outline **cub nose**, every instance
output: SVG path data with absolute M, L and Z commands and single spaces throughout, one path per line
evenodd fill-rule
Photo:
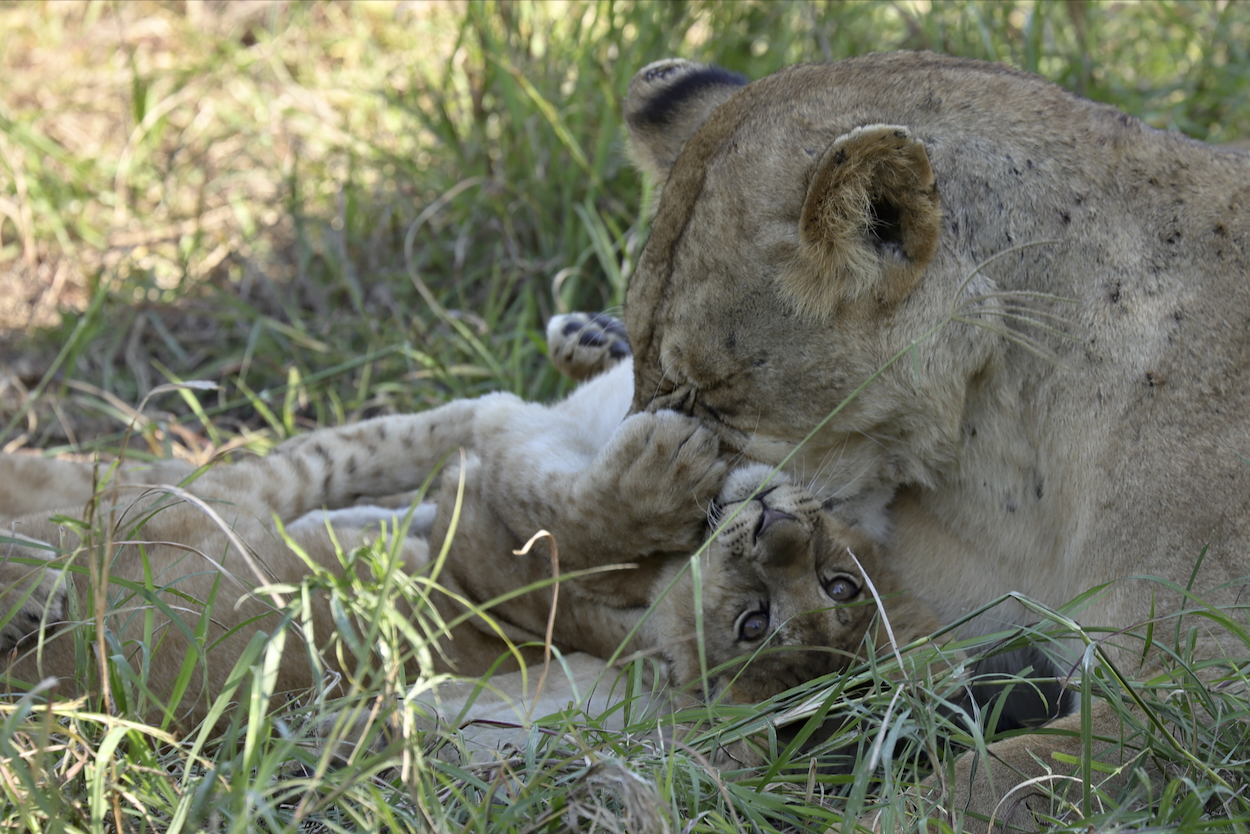
M 769 507 L 765 507 L 757 525 L 754 535 L 756 540 L 765 533 L 766 530 L 778 521 L 789 520 L 795 520 L 795 516 L 780 510 Z

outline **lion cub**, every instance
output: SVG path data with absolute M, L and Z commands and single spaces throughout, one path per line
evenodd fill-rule
M 493 666 L 508 648 L 500 634 L 520 645 L 527 662 L 537 662 L 549 624 L 555 644 L 607 658 L 635 651 L 657 656 L 669 684 L 700 689 L 696 694 L 735 703 L 755 703 L 818 676 L 841 669 L 885 633 L 869 632 L 879 613 L 868 584 L 881 596 L 897 639 L 905 642 L 936 630 L 929 610 L 908 594 L 882 557 L 878 540 L 888 527 L 885 517 L 845 518 L 835 498 L 824 502 L 770 467 L 750 464 L 733 470 L 715 495 L 699 497 L 690 516 L 692 484 L 701 491 L 721 470 L 709 467 L 707 434 L 690 431 L 690 420 L 670 412 L 626 416 L 632 385 L 632 359 L 623 326 L 603 314 L 556 316 L 548 326 L 549 354 L 562 373 L 585 382 L 563 402 L 549 408 L 509 397 L 484 398 L 475 416 L 474 434 L 464 466 L 444 474 L 430 541 L 443 542 L 454 510 L 460 515 L 440 582 L 456 595 L 478 604 L 513 594 L 490 608 L 489 618 L 469 618 L 453 634 L 458 672 L 476 675 Z M 542 524 L 552 537 L 539 539 L 525 555 L 516 554 L 539 527 L 539 495 L 560 496 L 580 515 L 576 524 Z M 622 525 L 623 501 L 628 494 L 648 502 Z M 437 601 L 448 621 L 467 612 L 448 595 Z M 620 550 L 621 538 L 639 539 L 641 530 L 649 544 L 633 551 Z M 356 508 L 326 515 L 331 520 L 362 517 Z M 563 578 L 553 613 L 553 575 Z M 705 681 L 699 657 L 700 635 L 708 674 Z M 465 482 L 462 501 L 456 501 L 461 473 Z M 694 592 L 697 569 L 701 596 Z
M 626 416 L 633 389 L 628 348 L 618 324 L 601 317 L 557 318 L 548 331 L 556 364 L 589 380 L 556 406 L 535 405 L 504 393 L 313 433 L 282 443 L 270 456 L 211 468 L 181 488 L 158 485 L 181 474 L 179 467 L 125 469 L 90 508 L 112 531 L 111 543 L 48 519 L 47 507 L 85 505 L 96 492 L 90 465 L 0 456 L 0 483 L 22 485 L 26 507 L 41 507 L 12 523 L 0 576 L 0 648 L 9 656 L 7 688 L 54 677 L 59 694 L 71 695 L 94 687 L 81 665 L 71 626 L 91 622 L 88 555 L 108 553 L 108 650 L 146 673 L 143 710 L 185 727 L 203 720 L 256 633 L 284 627 L 281 596 L 254 590 L 261 585 L 297 585 L 314 570 L 344 571 L 333 539 L 348 549 L 378 534 L 368 524 L 395 511 L 346 508 L 364 496 L 383 496 L 417 489 L 450 450 L 465 448 L 465 463 L 444 474 L 435 502 L 418 512 L 417 534 L 397 543 L 401 566 L 410 575 L 429 569 L 431 544 L 450 538 L 450 555 L 436 581 L 449 592 L 431 595 L 448 623 L 463 610 L 457 598 L 479 606 L 535 582 L 547 585 L 490 607 L 489 613 L 456 626 L 435 666 L 475 676 L 493 667 L 512 641 L 541 640 L 551 617 L 557 644 L 608 657 L 635 631 L 631 649 L 657 651 L 671 682 L 682 687 L 700 680 L 689 555 L 705 542 L 710 515 L 726 524 L 699 555 L 708 694 L 741 702 L 756 700 L 844 665 L 859 649 L 876 611 L 869 601 L 865 570 L 885 600 L 896 631 L 926 632 L 932 621 L 897 589 L 869 536 L 839 520 L 806 491 L 761 466 L 738 469 L 727 478 L 715 438 L 695 421 L 670 412 Z M 320 677 L 306 652 L 323 648 L 337 630 L 328 597 L 313 595 L 307 620 L 286 645 L 271 691 L 294 692 L 314 689 Z M 600 572 L 560 582 L 561 594 L 552 616 L 552 570 Z M 351 654 L 336 650 L 321 658 L 332 669 L 351 672 Z M 513 553 L 538 528 L 552 537 L 524 556 Z M 743 670 L 732 663 L 770 648 L 802 646 L 803 650 L 760 654 Z M 305 560 L 278 533 L 274 519 L 291 524 L 287 532 Z M 51 475 L 41 486 L 32 479 L 43 463 Z M 521 657 L 533 661 L 539 649 L 529 646 Z M 652 602 L 656 612 L 638 627 Z

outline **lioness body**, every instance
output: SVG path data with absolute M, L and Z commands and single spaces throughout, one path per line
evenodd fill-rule
M 635 77 L 626 106 L 636 142 L 673 147 L 670 126 L 689 123 L 648 113 L 701 113 L 673 166 L 652 171 L 666 181 L 650 239 L 629 290 L 625 319 L 636 354 L 635 411 L 674 408 L 700 418 L 730 451 L 787 467 L 852 505 L 889 506 L 894 525 L 889 561 L 949 623 L 1013 590 L 1055 607 L 1098 585 L 1113 583 L 1075 614 L 1082 623 L 1127 630 L 1108 641 L 1128 669 L 1138 667 L 1146 622 L 1178 611 L 1185 586 L 1216 606 L 1236 603 L 1250 568 L 1250 167 L 1248 157 L 1150 128 L 1112 108 L 1077 98 L 1037 78 L 994 65 L 927 54 L 864 56 L 828 66 L 795 66 L 744 87 L 704 96 L 688 76 L 703 70 L 678 61 L 652 65 Z M 1000 606 L 967 628 L 975 635 L 1039 617 L 1018 607 Z M 1199 628 L 1197 653 L 1208 659 L 1246 648 L 1217 629 Z M 821 421 L 901 352 L 902 356 L 826 423 Z M 1036 772 L 1027 754 L 1011 764 Z

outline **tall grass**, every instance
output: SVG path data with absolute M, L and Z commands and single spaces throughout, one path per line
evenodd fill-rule
M 673 53 L 758 76 L 797 60 L 830 60 L 878 49 L 929 49 L 1012 63 L 1167 128 L 1219 143 L 1250 136 L 1250 4 L 1231 2 L 745 2 L 189 3 L 0 4 L 0 448 L 117 452 L 134 422 L 129 454 L 175 455 L 199 463 L 227 446 L 267 447 L 296 431 L 504 388 L 534 399 L 555 396 L 561 384 L 542 358 L 542 324 L 553 311 L 618 306 L 646 235 L 641 186 L 624 157 L 618 97 L 638 66 Z M 435 830 L 822 831 L 875 804 L 900 811 L 900 789 L 947 745 L 983 746 L 973 723 L 931 706 L 959 688 L 959 661 L 937 663 L 920 650 L 908 685 L 896 685 L 887 661 L 811 689 L 750 712 L 686 716 L 696 731 L 674 747 L 654 716 L 630 714 L 627 733 L 575 711 L 545 719 L 509 757 L 486 767 L 425 755 L 430 737 L 400 733 L 342 766 L 296 742 L 307 705 L 236 719 L 252 742 L 172 740 L 157 728 L 121 723 L 81 706 L 54 713 L 19 700 L 0 715 L 0 818 L 13 830 Z M 1156 734 L 1149 742 L 1165 775 L 1116 795 L 1056 803 L 1065 826 L 1241 830 L 1247 809 L 1230 790 L 1244 774 L 1246 706 L 1225 687 L 1207 688 L 1187 673 L 1178 628 L 1177 679 L 1138 682 L 1162 713 L 1193 732 L 1180 751 Z M 767 718 L 798 706 L 811 732 L 830 709 L 848 717 L 819 750 L 860 761 L 860 767 L 814 767 L 814 754 L 773 731 Z M 737 774 L 709 769 L 705 762 L 734 737 L 760 738 L 778 752 L 774 769 Z M 187 378 L 217 381 L 215 393 L 165 393 L 141 415 L 130 407 L 158 385 Z M 394 603 L 381 598 L 361 623 L 394 616 Z M 1120 697 L 1115 680 L 1073 678 Z M 378 588 L 339 589 L 348 598 L 378 598 Z

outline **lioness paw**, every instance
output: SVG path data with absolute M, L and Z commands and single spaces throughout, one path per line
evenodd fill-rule
M 578 312 L 555 316 L 549 321 L 547 329 L 548 353 L 553 365 L 565 376 L 578 381 L 587 379 L 606 371 L 633 355 L 623 322 L 606 314 Z

